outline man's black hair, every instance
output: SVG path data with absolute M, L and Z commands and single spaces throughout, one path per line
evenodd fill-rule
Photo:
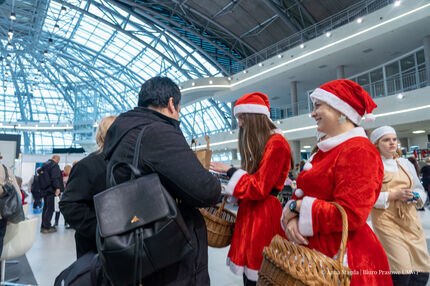
M 152 78 L 148 80 L 143 84 L 139 93 L 138 106 L 141 107 L 146 107 L 151 106 L 157 108 L 163 108 L 168 106 L 169 99 L 172 97 L 173 99 L 175 109 L 177 109 L 181 99 L 181 95 L 180 91 L 178 87 L 170 78 L 157 76 Z

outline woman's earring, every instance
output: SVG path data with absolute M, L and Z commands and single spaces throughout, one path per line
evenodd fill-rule
M 339 123 L 342 124 L 346 122 L 346 118 L 345 115 L 341 114 L 338 120 Z

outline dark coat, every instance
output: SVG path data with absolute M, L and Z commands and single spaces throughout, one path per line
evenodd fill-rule
M 104 154 L 99 152 L 94 152 L 81 160 L 72 168 L 66 187 L 60 202 L 60 209 L 65 219 L 76 231 L 75 235 L 77 258 L 90 251 L 97 252 L 96 243 L 96 228 L 97 224 L 93 200 L 93 196 L 105 190 L 106 188 L 106 162 L 104 158 Z
M 50 181 L 50 186 L 46 189 L 41 191 L 42 196 L 44 196 L 47 194 L 54 194 L 56 190 L 56 189 L 60 189 L 61 193 L 64 189 L 64 187 L 62 178 L 62 174 L 59 166 L 54 160 L 50 159 L 44 163 L 41 168 L 47 172 L 48 172 Z
M 137 164 L 143 174 L 155 173 L 159 175 L 161 183 L 172 196 L 180 200 L 179 208 L 192 237 L 193 252 L 182 261 L 172 265 L 161 271 L 155 273 L 144 280 L 143 285 L 182 285 L 186 286 L 199 285 L 209 285 L 207 247 L 207 236 L 206 227 L 203 218 L 197 208 L 215 205 L 219 200 L 221 188 L 218 179 L 205 170 L 188 145 L 179 127 L 179 122 L 147 108 L 136 107 L 132 110 L 122 114 L 116 119 L 108 131 L 105 140 L 104 151 L 108 160 L 107 172 L 115 162 L 125 162 L 132 163 L 133 154 L 138 134 L 144 125 L 146 127 L 140 148 L 140 157 Z M 125 168 L 117 168 L 114 173 L 117 184 L 129 179 L 129 171 Z

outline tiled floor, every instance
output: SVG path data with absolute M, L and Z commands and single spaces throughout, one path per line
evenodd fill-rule
M 36 240 L 31 250 L 27 252 L 27 257 L 39 285 L 44 286 L 52 286 L 56 276 L 65 268 L 72 263 L 75 259 L 74 231 L 65 229 L 63 225 L 63 220 L 61 216 L 58 232 L 51 234 L 44 234 L 38 233 Z M 209 269 L 211 280 L 211 285 L 220 286 L 237 286 L 242 285 L 242 277 L 232 274 L 229 269 L 225 264 L 228 248 L 219 249 L 209 248 Z M 430 210 L 423 212 L 419 212 L 422 223 L 425 230 L 426 238 L 430 240 Z M 30 209 L 30 216 L 32 212 Z

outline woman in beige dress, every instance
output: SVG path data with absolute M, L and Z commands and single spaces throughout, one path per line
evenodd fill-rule
M 426 199 L 426 195 L 414 168 L 408 160 L 398 156 L 398 147 L 396 131 L 391 126 L 384 126 L 374 130 L 369 138 L 378 149 L 381 155 L 384 166 L 384 177 L 381 192 L 371 212 L 373 228 L 385 250 L 387 255 L 394 285 L 426 285 L 429 277 L 430 267 L 430 257 L 428 253 L 424 232 L 416 208 L 421 208 Z

